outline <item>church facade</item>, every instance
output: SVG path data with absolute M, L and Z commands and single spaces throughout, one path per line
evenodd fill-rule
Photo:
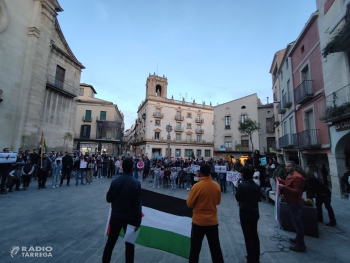
M 132 142 L 136 155 L 143 154 L 151 158 L 155 158 L 160 155 L 184 158 L 195 157 L 207 159 L 213 157 L 214 135 L 214 111 L 212 105 L 206 105 L 205 102 L 198 104 L 194 100 L 193 102 L 179 101 L 172 98 L 167 98 L 168 81 L 166 77 L 161 77 L 154 74 L 147 77 L 146 86 L 146 98 L 141 104 L 138 109 L 138 116 L 135 123 L 135 137 Z M 170 151 L 169 154 L 167 145 L 168 137 L 167 127 L 169 124 L 172 128 L 170 134 Z

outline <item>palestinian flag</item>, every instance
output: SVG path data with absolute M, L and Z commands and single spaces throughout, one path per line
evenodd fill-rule
M 190 242 L 192 222 L 192 209 L 188 208 L 185 200 L 142 189 L 142 221 L 139 234 L 137 238 L 136 243 L 144 246 L 162 250 L 188 259 L 189 257 L 191 247 Z M 106 230 L 107 236 L 109 232 L 109 226 L 107 223 Z

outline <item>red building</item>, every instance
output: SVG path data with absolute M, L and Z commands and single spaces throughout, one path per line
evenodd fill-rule
M 328 159 L 327 154 L 330 153 L 330 145 L 328 129 L 327 125 L 320 121 L 318 108 L 318 104 L 324 97 L 324 83 L 322 65 L 322 55 L 319 36 L 318 25 L 318 12 L 314 12 L 311 16 L 295 43 L 289 55 L 291 58 L 293 85 L 294 105 L 296 125 L 296 132 L 293 136 L 293 144 L 294 148 L 298 149 L 300 162 L 303 168 L 310 166 L 313 172 L 320 174 L 321 164 L 328 166 Z

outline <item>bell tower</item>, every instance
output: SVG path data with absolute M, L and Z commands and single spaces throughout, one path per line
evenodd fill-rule
M 163 78 L 158 76 L 154 73 L 152 76 L 150 73 L 148 79 L 147 77 L 146 86 L 146 99 L 150 96 L 155 96 L 167 98 L 167 86 L 168 84 L 167 79 L 163 74 Z

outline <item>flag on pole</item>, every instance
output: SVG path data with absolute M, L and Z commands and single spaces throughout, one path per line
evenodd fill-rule
M 40 155 L 42 158 L 43 154 L 47 153 L 47 149 L 43 133 L 42 131 L 42 134 L 39 149 L 40 147 Z
M 142 189 L 142 220 L 140 228 L 140 232 L 135 243 L 145 246 L 169 252 L 188 259 L 191 247 L 190 242 L 192 222 L 192 209 L 188 208 L 186 204 L 186 200 L 161 194 L 147 190 Z M 105 234 L 109 235 L 109 224 L 110 212 L 109 214 Z M 121 233 L 122 237 L 125 234 Z

